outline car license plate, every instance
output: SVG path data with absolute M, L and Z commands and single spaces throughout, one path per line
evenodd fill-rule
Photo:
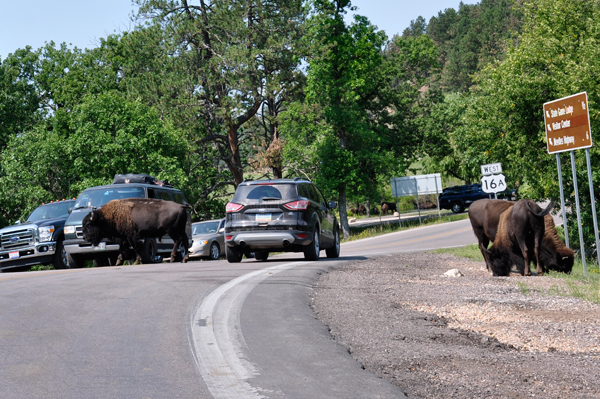
M 106 243 L 104 242 L 100 242 L 98 246 L 92 246 L 93 250 L 106 250 Z
M 271 221 L 271 214 L 269 213 L 267 214 L 256 214 L 256 222 L 266 222 Z
M 9 252 L 9 258 L 12 259 L 16 259 L 20 257 L 20 255 L 18 251 L 13 251 L 15 252 Z

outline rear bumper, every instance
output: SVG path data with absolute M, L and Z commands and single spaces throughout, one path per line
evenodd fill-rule
M 313 234 L 302 231 L 258 231 L 254 232 L 237 232 L 225 233 L 226 237 L 231 236 L 229 240 L 226 239 L 226 245 L 232 247 L 254 249 L 279 249 L 284 250 L 300 246 L 304 246 L 310 244 L 313 240 Z

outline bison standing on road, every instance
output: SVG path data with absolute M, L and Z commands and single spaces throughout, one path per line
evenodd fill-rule
M 83 238 L 97 247 L 102 239 L 107 239 L 121 243 L 120 247 L 119 262 L 122 262 L 127 243 L 133 248 L 136 254 L 135 264 L 141 263 L 144 251 L 142 239 L 146 238 L 160 238 L 167 234 L 173 239 L 174 245 L 171 255 L 171 262 L 173 262 L 180 244 L 187 250 L 182 262 L 186 263 L 188 259 L 189 240 L 186 231 L 188 217 L 185 206 L 174 202 L 154 199 L 130 198 L 131 199 L 112 200 L 99 209 L 93 211 L 84 217 L 82 222 Z
M 534 202 L 530 200 L 521 200 L 512 207 L 506 210 L 500 215 L 496 237 L 491 249 L 480 247 L 494 276 L 508 276 L 512 265 L 516 264 L 522 275 L 531 275 L 529 265 L 531 258 L 527 248 L 533 246 L 536 262 L 537 275 L 544 275 L 540 260 L 541 247 L 545 231 L 545 222 L 544 217 L 549 213 L 553 206 L 551 203 L 546 209 L 542 209 Z
M 500 216 L 505 211 L 513 206 L 514 202 L 499 200 L 483 199 L 474 202 L 469 208 L 469 218 L 475 234 L 478 240 L 480 249 L 485 258 L 484 247 L 486 250 L 490 242 L 494 242 L 497 232 Z M 541 266 L 544 272 L 551 270 L 567 273 L 571 272 L 574 261 L 574 252 L 565 245 L 559 237 L 553 219 L 551 215 L 544 215 L 545 226 L 544 237 L 542 243 L 540 255 Z M 529 259 L 534 259 L 534 251 L 532 239 L 528 241 Z M 486 258 L 486 265 L 489 271 L 490 266 Z

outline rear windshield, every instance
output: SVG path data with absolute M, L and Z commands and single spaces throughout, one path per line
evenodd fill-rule
M 192 226 L 192 234 L 195 235 L 214 233 L 216 233 L 218 229 L 220 222 L 221 221 L 209 221 L 205 222 L 195 223 Z
M 99 207 L 114 199 L 139 198 L 145 198 L 144 188 L 139 187 L 120 187 L 116 188 L 107 188 L 87 190 L 81 193 L 77 199 L 74 208 L 91 206 L 92 207 Z
M 44 205 L 36 208 L 28 218 L 27 221 L 32 222 L 46 219 L 61 218 L 67 218 L 69 215 L 69 208 L 74 205 L 71 200 L 70 202 L 59 202 L 52 204 Z
M 272 201 L 284 201 L 296 199 L 298 195 L 297 192 L 297 184 L 274 184 L 267 183 L 263 184 L 242 186 L 238 186 L 238 187 L 234 196 L 233 201 L 234 202 L 258 203 Z

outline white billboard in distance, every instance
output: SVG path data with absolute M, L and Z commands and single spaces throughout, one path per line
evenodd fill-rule
M 396 198 L 398 197 L 440 193 L 442 191 L 441 174 L 437 173 L 433 174 L 411 176 L 392 178 L 391 179 L 392 196 Z

